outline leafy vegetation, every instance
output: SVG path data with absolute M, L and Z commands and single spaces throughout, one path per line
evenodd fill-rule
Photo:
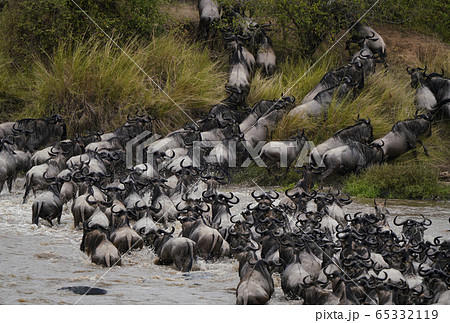
M 439 198 L 446 199 L 450 198 L 450 186 L 442 184 L 438 180 L 438 171 L 428 165 L 422 163 L 413 165 L 410 163 L 400 163 L 402 164 L 391 165 L 387 164 L 380 166 L 371 167 L 359 175 L 351 175 L 345 180 L 344 188 L 351 196 L 373 198 L 379 197 L 390 198 L 421 199 Z
M 83 9 L 99 27 L 109 34 L 122 35 L 121 39 L 125 42 L 137 35 L 144 39 L 150 39 L 154 33 L 161 32 L 164 17 L 158 10 L 159 0 L 77 0 L 76 4 L 71 0 L 8 0 L 0 11 L 0 49 L 13 59 L 15 64 L 25 66 L 31 64 L 35 57 L 42 59 L 52 55 L 60 42 L 66 43 L 70 41 L 79 42 L 85 41 L 93 35 L 105 37 L 94 23 L 84 14 Z
M 447 2 L 435 0 L 384 0 L 377 3 L 373 0 L 338 0 L 334 1 L 322 0 L 247 0 L 244 9 L 262 23 L 270 21 L 272 25 L 275 46 L 283 56 L 295 54 L 306 57 L 312 57 L 323 42 L 334 42 L 341 35 L 341 31 L 349 29 L 355 22 L 365 14 L 363 22 L 367 21 L 381 23 L 389 23 L 409 30 L 413 29 L 417 31 L 438 36 L 446 42 L 450 42 L 450 31 L 445 22 L 450 21 L 450 6 Z M 238 0 L 218 0 L 226 6 L 242 3 Z

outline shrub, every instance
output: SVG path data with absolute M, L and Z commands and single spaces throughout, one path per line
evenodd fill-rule
M 345 180 L 344 184 L 344 188 L 350 195 L 360 197 L 374 198 L 378 197 L 389 198 L 424 199 L 435 198 L 439 197 L 445 199 L 450 197 L 450 187 L 439 183 L 438 178 L 439 170 L 426 164 L 402 163 L 401 164 L 376 166 L 369 168 L 359 175 L 352 175 Z
M 76 42 L 80 42 L 94 35 L 103 36 L 100 31 L 72 1 L 68 0 L 8 0 L 0 13 L 0 45 L 2 50 L 6 52 L 18 63 L 24 66 L 30 65 L 34 56 L 44 58 L 48 55 L 52 55 L 59 42 L 72 40 Z M 77 4 L 102 28 L 109 34 L 120 34 L 125 41 L 136 35 L 149 39 L 155 31 L 161 30 L 161 22 L 163 18 L 158 10 L 158 0 L 78 0 Z
M 445 41 L 450 41 L 450 30 L 446 24 L 449 20 L 450 6 L 449 2 L 434 0 L 384 0 L 379 2 L 368 12 L 375 2 L 371 0 L 338 0 L 334 1 L 324 0 L 247 0 L 246 7 L 254 19 L 263 22 L 271 21 L 273 30 L 270 34 L 273 38 L 276 51 L 283 56 L 299 55 L 310 58 L 324 41 L 335 41 L 338 33 L 349 28 L 361 17 L 367 12 L 362 22 L 375 23 L 389 23 L 429 34 L 437 35 Z M 222 4 L 229 5 L 243 2 L 238 0 L 219 0 Z

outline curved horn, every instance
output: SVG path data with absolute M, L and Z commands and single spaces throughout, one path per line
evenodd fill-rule
M 398 215 L 396 216 L 395 217 L 393 221 L 394 225 L 399 226 L 401 226 L 407 223 L 408 223 L 408 219 L 402 222 L 398 223 L 397 222 Z

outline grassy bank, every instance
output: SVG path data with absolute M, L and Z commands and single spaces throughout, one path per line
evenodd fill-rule
M 221 52 L 213 52 L 200 44 L 183 41 L 176 33 L 158 37 L 146 44 L 135 40 L 130 42 L 123 48 L 126 54 L 109 42 L 93 38 L 86 42 L 73 45 L 66 43 L 60 44 L 48 63 L 37 59 L 29 71 L 11 73 L 7 60 L 3 60 L 0 66 L 5 72 L 0 79 L 0 85 L 3 102 L 20 102 L 20 104 L 1 105 L 6 109 L 14 108 L 8 112 L 8 120 L 24 117 L 40 117 L 58 112 L 62 114 L 68 122 L 69 134 L 81 133 L 86 130 L 111 130 L 124 122 L 128 113 L 151 113 L 158 116 L 157 131 L 163 134 L 185 124 L 189 119 L 181 110 L 196 119 L 226 95 L 224 88 L 227 78 L 227 57 Z M 410 85 L 410 78 L 402 67 L 392 66 L 387 73 L 382 69 L 366 79 L 365 87 L 361 92 L 350 95 L 342 101 L 333 103 L 325 118 L 300 120 L 285 117 L 269 137 L 274 140 L 287 138 L 295 134 L 298 129 L 304 129 L 309 139 L 318 145 L 340 129 L 352 125 L 359 114 L 362 118 L 370 117 L 376 139 L 389 132 L 396 121 L 412 117 L 414 113 L 414 92 Z M 327 71 L 342 64 L 339 56 L 331 54 L 317 63 L 304 59 L 288 60 L 279 63 L 278 71 L 272 79 L 265 79 L 258 71 L 253 78 L 247 105 L 251 106 L 261 100 L 277 98 L 283 93 L 295 96 L 299 100 L 308 93 Z M 435 122 L 431 137 L 423 139 L 430 153 L 429 158 L 418 148 L 418 160 L 422 165 L 447 169 L 450 158 L 449 126 L 447 122 Z M 293 169 L 286 179 L 268 176 L 264 168 L 252 167 L 235 172 L 234 183 L 245 181 L 253 186 L 252 177 L 258 185 L 278 185 L 287 187 L 298 180 L 300 173 Z M 385 196 L 385 189 L 367 188 L 365 177 L 354 177 L 345 187 L 355 195 L 372 197 L 374 193 Z M 428 64 L 430 71 L 440 67 L 449 68 L 449 62 L 424 56 L 424 64 Z M 425 199 L 442 193 L 431 193 L 423 190 L 413 194 L 391 191 L 395 197 L 408 196 Z M 409 162 L 412 168 L 417 168 L 410 151 L 393 164 Z M 325 185 L 341 185 L 345 177 L 337 175 L 326 180 Z M 369 178 L 374 184 L 383 187 L 381 172 Z M 133 62 L 139 65 L 165 92 L 162 92 Z M 396 184 L 402 187 L 413 185 L 403 181 L 408 176 L 400 178 Z M 418 179 L 425 177 L 420 171 L 415 174 Z M 276 171 L 279 175 L 283 174 L 284 168 Z M 397 167 L 389 165 L 383 167 Z
M 101 20 L 102 27 L 111 26 L 107 31 L 112 33 L 122 47 L 123 51 L 79 19 L 83 15 L 55 0 L 26 1 L 23 6 L 10 7 L 9 16 L 2 11 L 0 22 L 5 22 L 0 40 L 0 122 L 27 117 L 41 117 L 56 113 L 61 113 L 67 122 L 69 135 L 90 130 L 110 131 L 124 123 L 128 114 L 144 113 L 157 115 L 156 131 L 163 134 L 182 126 L 192 118 L 198 119 L 226 95 L 224 87 L 228 76 L 228 54 L 220 45 L 211 50 L 209 46 L 197 41 L 195 32 L 198 15 L 195 7 L 179 1 L 164 1 L 166 8 L 152 13 L 157 18 L 154 23 L 144 14 L 135 15 L 134 5 L 151 14 L 150 6 L 141 7 L 141 0 L 133 0 L 127 14 L 133 17 L 123 30 L 117 27 L 122 20 L 113 9 Z M 450 70 L 450 51 L 448 45 L 433 37 L 402 32 L 402 28 L 383 25 L 376 27 L 387 42 L 389 70 L 386 72 L 380 67 L 376 74 L 366 78 L 365 88 L 358 93 L 353 93 L 340 102 L 333 102 L 325 118 L 297 120 L 285 117 L 270 135 L 271 140 L 285 139 L 304 128 L 309 140 L 318 145 L 339 130 L 352 124 L 358 115 L 363 118 L 370 117 L 374 130 L 374 137 L 378 138 L 389 132 L 394 122 L 414 116 L 414 92 L 410 85 L 410 77 L 405 71 L 406 65 L 421 66 L 427 65 L 429 71 Z M 391 164 L 349 177 L 331 176 L 324 185 L 337 185 L 359 196 L 378 196 L 424 198 L 448 196 L 448 192 L 434 180 L 440 170 L 450 170 L 450 125 L 446 122 L 438 121 L 433 124 L 433 134 L 423 140 L 430 153 L 429 158 L 418 147 L 418 165 L 409 152 Z M 246 105 L 251 106 L 261 100 L 278 98 L 282 93 L 297 97 L 297 104 L 319 81 L 327 71 L 345 64 L 349 58 L 341 41 L 321 61 L 316 60 L 330 47 L 330 39 L 325 40 L 312 57 L 302 58 L 300 46 L 286 22 L 283 26 L 275 21 L 271 35 L 277 55 L 277 71 L 271 79 L 264 78 L 257 70 L 253 78 Z M 252 178 L 259 185 L 292 186 L 301 175 L 293 169 L 285 179 L 268 176 L 265 169 L 252 166 L 235 172 L 233 182 L 253 185 Z M 50 21 L 41 21 L 38 12 L 33 16 L 41 25 L 25 24 L 36 3 L 49 3 L 55 14 L 70 11 L 70 15 L 59 16 L 65 28 L 56 30 Z M 391 168 L 396 180 L 388 184 L 383 177 Z M 179 21 L 167 23 L 164 13 L 170 11 L 169 16 Z M 75 33 L 73 20 L 85 27 Z M 153 32 L 162 26 L 167 29 L 165 33 Z M 439 29 L 440 40 L 449 38 Z M 127 4 L 121 0 L 111 0 L 111 3 Z M 12 55 L 13 50 L 20 54 L 23 49 L 25 55 Z M 392 187 L 408 188 L 399 192 Z M 15 26 L 15 19 L 25 23 Z M 415 173 L 405 173 L 409 167 Z M 41 32 L 46 28 L 54 33 Z M 142 24 L 136 22 L 146 16 Z M 177 12 L 177 3 L 183 10 Z M 280 176 L 285 169 L 276 171 Z M 92 1 L 85 0 L 86 7 Z M 5 31 L 8 25 L 11 33 Z M 411 183 L 410 178 L 418 179 Z M 122 31 L 121 37 L 116 37 Z
M 419 199 L 429 199 L 433 198 L 450 199 L 450 185 L 438 182 L 438 170 L 426 164 L 421 164 L 413 165 L 410 163 L 400 163 L 402 164 L 390 165 L 386 164 L 381 166 L 372 167 L 364 171 L 362 174 L 349 176 L 344 183 L 344 190 L 353 196 L 371 198 L 381 197 L 388 198 Z
M 181 126 L 188 120 L 182 109 L 195 119 L 224 96 L 223 87 L 226 81 L 226 75 L 221 60 L 212 63 L 207 52 L 196 45 L 189 45 L 172 35 L 155 38 L 152 42 L 144 45 L 135 40 L 130 42 L 120 50 L 111 42 L 104 43 L 93 38 L 86 42 L 72 46 L 66 43 L 61 44 L 48 64 L 38 60 L 34 64 L 23 86 L 27 89 L 24 99 L 27 103 L 26 108 L 16 117 L 39 117 L 57 112 L 62 114 L 68 122 L 70 134 L 80 133 L 86 130 L 110 130 L 122 124 L 129 113 L 151 113 L 158 116 L 160 131 L 165 132 Z

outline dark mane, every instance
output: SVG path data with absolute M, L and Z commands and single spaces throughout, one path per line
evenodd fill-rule
M 412 135 L 414 136 L 418 136 L 422 134 L 423 133 L 421 128 L 418 128 L 418 124 L 417 122 L 421 120 L 426 120 L 422 118 L 416 118 L 414 119 L 409 119 L 401 121 L 396 122 L 393 126 L 391 131 L 394 133 L 405 133 L 410 136 Z M 431 123 L 427 124 L 430 128 L 431 124 Z
M 373 135 L 373 130 L 371 126 L 365 121 L 361 121 L 357 123 L 340 130 L 333 135 L 333 138 L 337 139 L 337 138 L 342 140 L 343 141 L 360 141 L 361 137 L 364 132 L 364 128 L 359 129 L 358 127 L 361 125 L 366 124 L 370 127 L 370 136 L 372 139 Z

